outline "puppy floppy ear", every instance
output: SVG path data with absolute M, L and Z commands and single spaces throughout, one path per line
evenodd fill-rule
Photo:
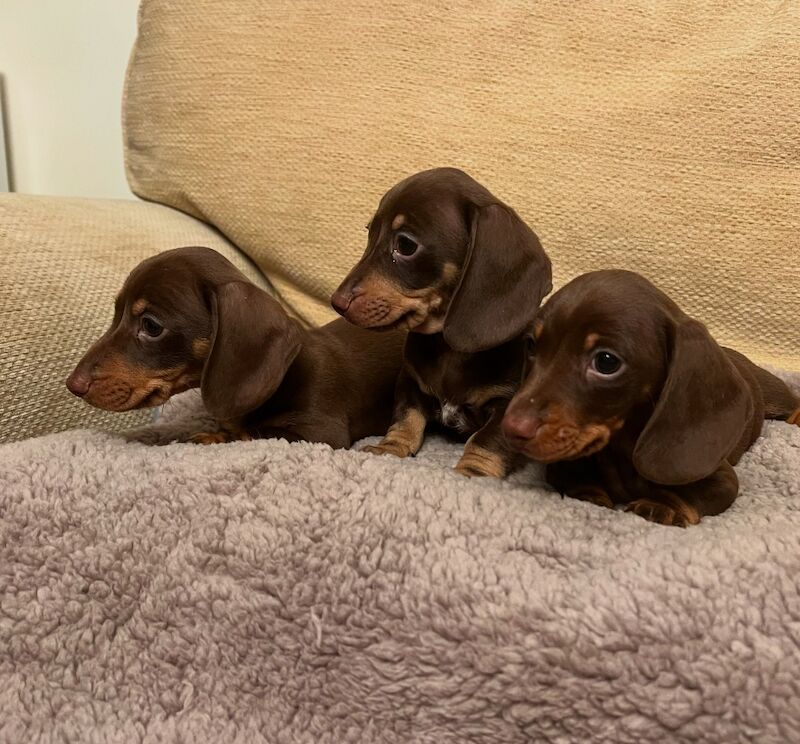
M 201 393 L 205 407 L 218 420 L 236 419 L 253 410 L 270 398 L 279 386 L 301 347 L 301 332 L 277 301 L 254 285 L 243 281 L 226 283 L 216 288 L 212 297 L 212 320 L 213 328 L 210 351 L 204 366 L 201 382 Z
M 551 264 L 534 232 L 507 206 L 497 203 L 475 209 L 472 218 L 469 246 L 460 281 L 451 300 L 444 322 L 443 335 L 448 345 L 458 351 L 471 353 L 498 346 L 521 334 L 533 320 L 542 299 L 552 288 Z
M 703 324 L 691 319 L 678 323 L 674 329 L 671 360 L 666 381 L 652 416 L 638 439 L 633 455 L 634 466 L 641 476 L 656 483 L 667 485 L 682 485 L 700 480 L 715 472 L 743 435 L 754 413 L 754 407 L 748 386 L 724 351 L 712 338 Z

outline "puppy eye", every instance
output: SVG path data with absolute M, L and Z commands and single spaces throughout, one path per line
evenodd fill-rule
M 394 251 L 404 257 L 410 257 L 416 252 L 419 246 L 412 238 L 405 234 L 399 234 L 396 239 L 396 245 Z
M 594 354 L 591 365 L 593 370 L 599 374 L 605 376 L 612 376 L 621 370 L 623 364 L 621 359 L 610 351 L 600 350 Z
M 535 355 L 536 347 L 536 341 L 535 337 L 531 334 L 525 336 L 525 350 L 526 356 L 531 357 Z
M 149 316 L 143 316 L 141 322 L 141 330 L 148 338 L 157 338 L 162 335 L 164 328 L 155 320 Z

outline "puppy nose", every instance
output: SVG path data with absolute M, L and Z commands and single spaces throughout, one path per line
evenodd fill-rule
M 354 292 L 350 291 L 343 291 L 339 289 L 331 296 L 331 304 L 334 310 L 341 315 L 345 315 L 349 308 L 354 296 Z
M 70 392 L 79 397 L 83 397 L 88 391 L 91 383 L 91 379 L 89 375 L 76 369 L 70 375 L 66 381 L 66 386 Z
M 524 410 L 510 410 L 506 414 L 502 422 L 502 429 L 507 439 L 512 446 L 516 444 L 521 445 L 533 438 L 541 425 L 541 419 L 537 417 L 534 413 Z

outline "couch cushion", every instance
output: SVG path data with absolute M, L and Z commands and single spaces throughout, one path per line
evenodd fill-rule
M 327 297 L 364 249 L 364 226 L 385 190 L 410 172 L 438 165 L 462 166 L 520 212 L 538 232 L 554 262 L 556 286 L 582 271 L 611 266 L 640 270 L 656 281 L 691 313 L 706 321 L 717 338 L 763 361 L 800 369 L 800 308 L 796 264 L 800 257 L 800 131 L 797 50 L 800 39 L 800 8 L 790 3 L 696 4 L 675 1 L 585 5 L 569 1 L 454 4 L 414 0 L 376 5 L 365 0 L 297 1 L 145 0 L 141 6 L 138 41 L 129 67 L 124 115 L 128 174 L 134 192 L 208 220 L 257 261 L 292 308 L 314 322 L 328 318 Z

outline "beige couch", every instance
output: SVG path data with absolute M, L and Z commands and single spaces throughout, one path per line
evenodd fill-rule
M 313 324 L 330 318 L 326 298 L 364 247 L 364 227 L 384 189 L 417 169 L 444 164 L 462 166 L 517 209 L 536 229 L 553 260 L 557 286 L 581 271 L 618 265 L 645 272 L 708 325 L 719 339 L 773 365 L 800 370 L 800 296 L 797 265 L 800 260 L 800 121 L 796 49 L 800 38 L 800 10 L 796 4 L 647 2 L 584 5 L 572 2 L 434 3 L 415 0 L 378 6 L 365 0 L 300 1 L 145 0 L 140 10 L 139 35 L 131 57 L 123 105 L 127 172 L 133 192 L 151 203 L 60 200 L 11 195 L 0 198 L 0 441 L 76 426 L 125 427 L 145 414 L 107 416 L 71 399 L 62 383 L 70 368 L 110 319 L 113 296 L 130 267 L 152 252 L 183 244 L 208 244 L 241 263 L 253 260 L 290 310 Z

